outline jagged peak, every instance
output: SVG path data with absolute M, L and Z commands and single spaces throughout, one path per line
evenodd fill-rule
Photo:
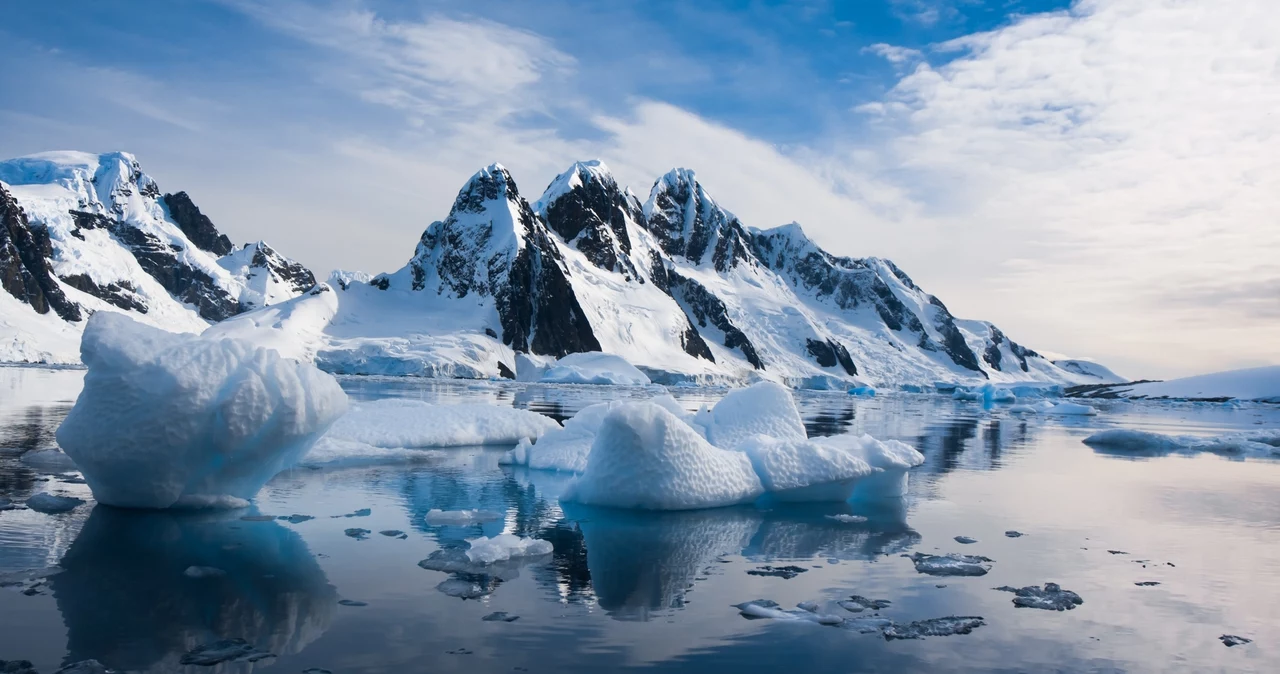
M 598 182 L 607 189 L 618 189 L 616 180 L 608 167 L 602 160 L 593 159 L 582 161 L 576 161 L 565 171 L 557 175 L 544 191 L 543 195 L 533 204 L 533 208 L 536 212 L 545 216 L 547 210 L 556 200 L 589 182 Z
M 454 203 L 453 212 L 479 212 L 484 210 L 486 202 L 501 200 L 518 201 L 520 197 L 515 181 L 507 169 L 501 164 L 495 162 L 481 169 L 471 176 L 461 189 Z
M 651 189 L 648 199 L 643 206 L 643 212 L 646 219 L 652 217 L 659 206 L 658 202 L 661 197 L 666 196 L 680 205 L 687 207 L 690 200 L 696 199 L 701 202 L 705 210 L 717 210 L 724 214 L 726 221 L 737 220 L 736 216 L 718 203 L 702 183 L 698 181 L 696 171 L 692 169 L 678 167 L 670 170 L 657 179 Z
M 115 151 L 97 154 L 87 152 L 66 150 L 37 153 L 0 161 L 0 180 L 13 185 L 41 184 L 56 183 L 72 186 L 76 183 L 93 181 L 101 176 L 109 177 L 113 174 L 123 181 L 134 182 L 143 177 L 136 157 L 129 152 Z

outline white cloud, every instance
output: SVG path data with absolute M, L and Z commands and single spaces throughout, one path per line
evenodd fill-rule
M 1019 338 L 1060 349 L 1124 359 L 1141 374 L 1162 374 L 1276 359 L 1280 328 L 1273 311 L 1240 315 L 1241 302 L 1220 302 L 1221 290 L 1247 279 L 1249 287 L 1274 288 L 1280 279 L 1280 229 L 1274 221 L 1280 210 L 1280 106 L 1280 44 L 1274 38 L 1280 6 L 1268 0 L 1234 0 L 1208 5 L 1170 0 L 1087 0 L 1064 12 L 1026 17 L 997 31 L 969 36 L 946 46 L 963 50 L 959 58 L 935 70 L 924 66 L 902 80 L 888 97 L 902 112 L 881 122 L 893 136 L 888 149 L 917 185 L 936 187 L 934 208 L 949 226 L 967 229 L 1007 257 L 1002 270 L 984 270 L 987 280 L 959 298 L 965 312 L 1026 326 Z
M 883 58 L 892 64 L 899 65 L 910 63 L 921 60 L 923 56 L 919 50 L 882 43 L 876 43 L 863 49 L 862 52 L 874 54 Z

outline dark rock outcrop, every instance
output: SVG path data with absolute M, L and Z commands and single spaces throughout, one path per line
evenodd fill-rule
M 747 361 L 758 371 L 765 368 L 755 347 L 747 336 L 729 319 L 725 303 L 699 282 L 683 276 L 672 270 L 665 270 L 663 277 L 668 291 L 685 312 L 687 316 L 691 315 L 699 327 L 705 328 L 709 325 L 720 331 L 724 336 L 723 343 L 727 348 L 739 350 Z
M 637 278 L 636 270 L 628 256 L 631 251 L 631 242 L 627 227 L 627 218 L 639 223 L 643 218 L 640 204 L 620 188 L 612 176 L 606 172 L 596 173 L 592 169 L 599 166 L 598 162 L 584 163 L 579 162 L 551 183 L 553 188 L 559 183 L 577 183 L 573 187 L 541 207 L 540 212 L 548 227 L 572 246 L 584 254 L 595 267 L 622 274 L 628 281 Z
M 715 269 L 722 273 L 742 263 L 750 263 L 749 236 L 738 219 L 715 202 L 697 181 L 694 172 L 686 169 L 675 169 L 658 180 L 653 187 L 640 224 L 655 236 L 664 251 L 669 255 L 683 257 L 695 264 L 701 264 L 709 251 Z
M 858 372 L 852 358 L 844 345 L 832 340 L 821 341 L 807 338 L 806 343 L 807 351 L 821 367 L 827 368 L 839 366 L 843 368 L 846 373 L 852 376 L 856 376 Z
M 165 194 L 161 199 L 171 218 L 180 228 L 190 241 L 199 248 L 219 256 L 231 253 L 234 247 L 228 236 L 220 233 L 209 218 L 202 213 L 185 192 Z
M 30 225 L 25 213 L 10 193 L 0 184 L 0 287 L 19 300 L 30 305 L 37 313 L 46 314 L 51 310 L 65 321 L 80 321 L 83 317 L 80 307 L 65 295 L 54 276 L 51 263 L 52 245 L 48 232 L 44 227 Z
M 62 281 L 71 287 L 103 300 L 121 309 L 146 314 L 148 307 L 133 285 L 129 281 L 110 282 L 100 285 L 86 274 L 78 274 L 61 277 Z

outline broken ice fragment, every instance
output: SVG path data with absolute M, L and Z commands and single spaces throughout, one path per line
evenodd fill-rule
M 847 600 L 837 602 L 838 605 L 851 612 L 859 612 L 869 609 L 878 611 L 887 607 L 892 603 L 888 600 L 874 600 L 858 595 L 853 595 Z
M 477 599 L 491 594 L 495 587 L 488 585 L 483 585 L 476 581 L 463 578 L 450 578 L 438 584 L 436 589 L 446 595 L 463 599 Z
M 962 555 L 954 553 L 943 555 L 930 555 L 918 552 L 911 555 L 901 555 L 912 560 L 917 572 L 937 576 L 983 576 L 990 570 L 990 563 L 994 560 L 981 556 Z
M 360 601 L 356 600 L 346 599 L 342 599 L 338 601 L 339 605 L 351 607 L 361 607 L 368 606 L 367 602 Z
M 885 640 L 904 639 L 919 639 L 930 636 L 944 636 L 969 634 L 975 629 L 985 624 L 983 617 L 971 616 L 948 616 L 917 621 L 905 624 L 894 623 L 883 629 Z
M 1011 592 L 1016 595 L 1013 600 L 1014 606 L 1058 611 L 1071 610 L 1084 602 L 1076 592 L 1062 589 L 1058 584 L 1050 582 L 1044 584 L 1043 589 L 1039 586 L 1029 586 L 1021 588 L 1014 588 L 1010 586 L 1002 586 L 994 589 L 1001 591 Z
M 371 515 L 371 508 L 363 508 L 347 514 L 331 516 L 331 518 L 344 518 L 365 517 Z
M 446 511 L 438 509 L 430 509 L 424 518 L 428 524 L 439 525 L 465 525 L 500 520 L 504 517 L 501 513 L 483 510 L 456 510 Z
M 383 530 L 378 533 L 383 536 L 396 538 L 401 539 L 407 539 L 407 534 L 400 530 Z
M 507 614 L 509 613 L 499 611 L 488 614 L 482 617 L 482 621 L 487 621 L 494 622 L 498 621 L 505 622 L 513 622 L 519 619 L 519 616 Z
M 979 542 L 975 539 L 967 536 L 957 536 L 953 539 L 958 543 L 963 544 L 973 544 Z
M 790 579 L 795 577 L 801 573 L 807 572 L 808 569 L 796 566 L 785 566 L 775 567 L 766 565 L 755 569 L 748 570 L 746 574 L 757 576 L 779 577 L 785 579 Z
M 1251 643 L 1251 639 L 1239 636 L 1225 634 L 1219 637 L 1223 644 L 1229 647 Z
M 193 565 L 186 568 L 183 574 L 187 577 L 195 579 L 200 579 L 217 577 L 221 577 L 226 575 L 225 571 L 219 568 L 207 566 L 197 566 Z
M 1021 537 L 1027 535 L 1019 531 L 1014 530 L 1010 530 L 1005 532 L 1005 537 L 1016 538 Z
M 1140 581 L 1135 583 L 1136 586 L 1144 587 L 1157 586 L 1161 584 L 1160 582 L 1156 581 Z
M 828 519 L 847 524 L 867 523 L 867 518 L 863 516 L 846 514 L 838 514 L 836 515 L 827 515 L 825 519 Z
M 1126 551 L 1114 550 L 1107 550 L 1107 552 L 1113 555 L 1127 555 L 1130 553 L 1124 552 Z
M 49 514 L 56 514 L 68 512 L 85 503 L 85 501 L 78 498 L 54 495 L 46 492 L 40 492 L 28 498 L 25 505 L 33 511 Z
M 292 524 L 296 524 L 308 521 L 314 519 L 313 516 L 297 514 L 286 516 L 279 516 L 277 519 L 288 522 Z
M 344 530 L 344 534 L 349 537 L 359 540 L 364 540 L 371 532 L 370 530 L 361 528 L 348 528 Z

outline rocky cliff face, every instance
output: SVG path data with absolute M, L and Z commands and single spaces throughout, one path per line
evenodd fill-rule
M 254 307 L 295 296 L 315 284 L 311 272 L 263 245 L 254 253 L 263 272 L 277 277 L 286 289 L 267 299 L 246 276 L 238 276 L 227 269 L 232 245 L 184 191 L 162 196 L 156 181 L 142 171 L 137 159 L 126 153 L 90 154 L 58 151 L 0 162 L 0 276 L 4 289 L 40 315 L 51 311 L 75 328 L 87 314 L 100 310 L 124 311 L 165 329 L 195 331 Z M 14 354 L 36 353 L 22 344 L 38 341 L 34 333 L 28 334 L 20 327 L 25 319 L 20 315 L 6 319 Z M 10 356 L 0 351 L 0 361 Z

